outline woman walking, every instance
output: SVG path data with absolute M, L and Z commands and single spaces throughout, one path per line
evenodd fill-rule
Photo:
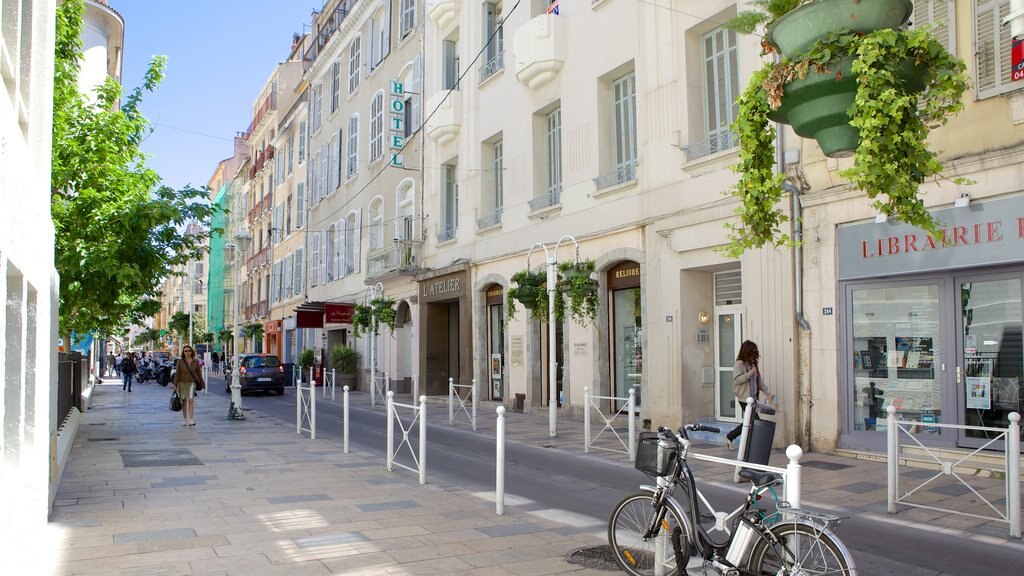
M 182 358 L 177 361 L 174 379 L 175 390 L 182 403 L 183 426 L 195 426 L 194 414 L 195 408 L 195 393 L 205 388 L 200 366 L 194 350 L 191 346 L 184 346 L 182 354 Z
M 739 409 L 742 415 L 742 407 L 746 406 L 746 398 L 751 396 L 756 402 L 762 391 L 767 397 L 768 391 L 759 370 L 758 362 L 759 358 L 759 352 L 757 346 L 754 342 L 747 340 L 742 343 L 733 368 L 733 387 Z M 727 441 L 729 448 L 733 449 L 734 440 L 742 433 L 742 423 L 727 434 Z M 756 409 L 753 413 L 753 419 L 759 419 Z

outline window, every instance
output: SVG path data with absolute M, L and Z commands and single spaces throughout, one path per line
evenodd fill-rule
M 492 180 L 494 207 L 496 212 L 500 211 L 503 206 L 503 179 L 504 175 L 503 160 L 503 141 L 499 140 L 493 144 L 492 149 L 493 156 L 492 167 Z
M 349 53 L 349 94 L 353 93 L 359 86 L 360 78 L 359 70 L 361 57 L 360 50 L 361 37 L 357 35 L 352 42 Z
M 301 228 L 304 224 L 304 213 L 305 209 L 304 202 L 304 198 L 305 182 L 298 182 L 296 185 L 296 198 L 295 221 L 296 228 Z
M 332 114 L 338 110 L 340 103 L 340 82 L 341 62 L 336 60 L 333 64 L 331 70 L 331 87 L 330 110 Z
M 336 256 L 337 230 L 336 226 L 332 224 L 328 229 L 326 233 L 326 240 L 324 250 L 324 258 L 326 271 L 325 274 L 325 281 L 329 282 L 337 278 L 341 277 L 340 271 L 336 271 Z
M 284 209 L 284 203 L 279 203 L 274 207 L 273 220 L 273 237 L 275 242 L 281 242 L 283 237 Z
M 300 164 L 305 161 L 307 132 L 307 125 L 305 121 L 299 123 L 298 146 L 298 161 Z
M 292 230 L 293 215 L 292 217 L 293 195 L 290 189 L 286 197 L 286 201 L 284 210 L 285 216 L 285 233 L 290 236 Z
M 480 81 L 484 80 L 503 68 L 503 27 L 499 4 L 494 2 L 485 2 L 483 7 L 484 15 L 483 37 L 484 47 L 484 63 L 480 73 Z
M 348 132 L 348 140 L 346 166 L 346 178 L 350 178 L 356 175 L 358 171 L 358 115 L 354 115 L 350 118 Z
M 914 7 L 911 19 L 911 27 L 917 28 L 929 25 L 933 26 L 931 30 L 933 36 L 946 47 L 951 54 L 956 54 L 955 35 L 951 34 L 951 30 L 955 30 L 955 15 L 954 0 L 914 0 Z
M 635 79 L 635 74 L 631 72 L 613 83 L 614 133 L 614 159 L 615 183 L 626 182 L 635 179 L 635 169 L 637 160 L 636 139 Z
M 404 136 L 409 137 L 419 129 L 420 107 L 420 102 L 422 101 L 421 88 L 421 60 L 418 54 L 416 58 L 407 68 L 408 71 L 402 76 L 402 80 L 406 93 L 405 107 L 404 111 L 405 115 L 405 121 Z
M 270 298 L 272 302 L 277 302 L 281 300 L 280 285 L 280 281 L 282 270 L 282 262 L 279 261 L 274 263 L 272 267 L 271 294 Z
M 319 83 L 314 86 L 311 98 L 310 129 L 313 134 L 318 132 L 322 124 L 323 85 Z
M 371 201 L 368 211 L 368 237 L 369 243 L 368 250 L 372 252 L 384 247 L 384 214 L 383 199 L 379 197 Z
M 458 184 L 456 178 L 456 165 L 452 164 L 445 164 L 443 167 L 443 177 L 442 222 L 442 229 L 439 234 L 438 241 L 442 242 L 454 239 L 458 224 Z
M 330 180 L 329 184 L 328 193 L 333 193 L 340 185 L 339 160 L 339 135 L 333 135 L 328 145 L 329 151 L 329 165 L 328 167 Z
M 1003 26 L 1001 21 L 1009 15 L 1009 3 L 1005 0 L 975 0 L 975 14 L 976 74 L 975 87 L 977 99 L 982 99 L 1002 94 L 1016 88 L 1011 82 L 1011 42 L 1009 26 Z
M 320 159 L 319 154 L 317 154 L 312 157 L 308 170 L 310 195 L 309 202 L 311 207 L 317 204 L 320 200 L 318 188 Z
M 289 175 L 293 174 L 293 170 L 294 164 L 293 165 L 294 155 L 294 143 L 295 137 L 294 132 L 289 138 L 287 146 L 287 174 Z
M 292 297 L 294 288 L 293 283 L 293 254 L 289 254 L 283 259 L 282 274 L 282 289 L 283 293 L 282 298 L 286 299 Z
M 311 240 L 311 251 L 310 274 L 310 286 L 316 286 L 319 284 L 320 251 L 321 235 L 320 233 L 313 233 Z
M 405 38 L 409 34 L 415 29 L 416 19 L 416 0 L 400 0 L 400 34 L 401 38 Z
M 360 262 L 361 252 L 360 239 L 361 233 L 360 226 L 361 218 L 360 211 L 352 211 L 346 218 L 347 239 L 348 251 L 346 261 L 346 268 L 348 273 L 355 273 L 360 271 Z
M 500 138 L 490 143 L 485 143 L 482 153 L 485 164 L 489 159 L 490 165 L 489 178 L 485 179 L 485 185 L 480 188 L 482 192 L 480 217 L 477 223 L 479 228 L 486 228 L 500 223 L 503 203 L 503 142 Z
M 370 120 L 370 162 L 380 159 L 383 154 L 384 146 L 384 96 L 383 91 L 379 91 L 375 95 L 371 103 Z
M 561 171 L 561 111 L 559 107 L 547 114 L 546 119 L 546 157 L 547 191 L 550 205 L 558 203 L 562 184 Z
M 707 153 L 711 154 L 732 148 L 738 143 L 730 131 L 730 126 L 738 114 L 738 98 L 740 94 L 737 57 L 737 37 L 735 32 L 720 28 L 704 36 L 702 45 L 704 104 L 704 138 L 707 144 Z
M 456 40 L 445 40 L 443 44 L 444 66 L 443 71 L 444 75 L 443 82 L 443 89 L 450 90 L 458 89 L 459 71 L 459 59 Z
M 384 8 L 382 13 L 378 13 L 379 19 L 376 20 L 375 29 L 378 44 L 376 52 L 375 66 L 381 62 L 390 52 L 391 13 L 391 0 L 384 0 Z
M 415 240 L 415 234 L 413 229 L 414 213 L 415 188 L 410 178 L 400 184 L 396 192 L 396 207 L 395 236 L 403 240 Z
M 295 268 L 293 273 L 294 287 L 294 295 L 300 295 L 303 291 L 303 248 L 297 248 L 295 252 L 294 263 Z

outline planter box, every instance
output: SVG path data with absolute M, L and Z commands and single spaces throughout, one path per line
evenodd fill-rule
M 807 52 L 818 38 L 830 32 L 848 29 L 857 32 L 866 33 L 881 29 L 900 27 L 908 20 L 913 10 L 913 0 L 819 0 L 801 6 L 780 17 L 768 28 L 765 39 L 777 49 L 785 57 L 790 58 Z

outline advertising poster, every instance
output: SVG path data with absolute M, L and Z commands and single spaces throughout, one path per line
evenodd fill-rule
M 991 409 L 991 384 L 990 377 L 986 376 L 979 376 L 975 377 L 969 376 L 966 379 L 966 408 L 971 409 L 983 409 L 987 410 Z

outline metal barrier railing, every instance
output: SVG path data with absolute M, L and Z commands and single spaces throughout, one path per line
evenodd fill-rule
M 378 397 L 382 404 L 386 407 L 387 398 L 390 391 L 390 380 L 389 375 L 386 371 L 381 377 L 371 372 L 370 380 L 371 408 L 375 410 Z
M 328 391 L 328 389 L 330 390 L 331 400 L 334 401 L 335 397 L 336 369 L 333 369 L 329 371 L 323 370 L 323 398 L 326 399 Z
M 465 413 L 471 423 L 473 431 L 477 431 L 477 383 L 475 377 L 470 385 L 461 385 L 455 384 L 453 378 L 449 378 L 449 400 L 448 404 L 449 412 L 449 424 L 453 425 L 456 416 L 460 413 Z M 468 389 L 469 393 L 464 397 L 458 389 Z M 468 410 L 467 403 L 471 405 L 473 411 Z M 458 404 L 456 409 L 456 400 Z
M 799 462 L 803 455 L 803 450 L 797 445 L 793 444 L 787 447 L 785 452 L 789 463 L 785 468 L 705 455 L 690 452 L 689 458 L 710 462 L 774 473 L 778 475 L 783 479 L 784 485 L 783 499 L 793 508 L 800 508 L 802 499 L 801 490 L 802 472 Z
M 895 406 L 886 407 L 887 418 L 888 513 L 897 513 L 896 504 L 960 515 L 1008 524 L 1010 537 L 1021 538 L 1020 426 L 1020 413 L 1012 412 L 1008 415 L 1009 423 L 1008 428 L 998 428 L 931 422 L 897 420 Z M 1005 511 L 1001 511 L 997 506 L 973 487 L 956 471 L 957 467 L 987 448 L 995 447 L 1000 442 L 1004 450 L 1005 496 Z M 977 500 L 992 510 L 995 516 L 990 516 L 920 504 L 908 501 L 913 494 L 942 476 L 952 476 L 970 491 Z M 919 426 L 996 433 L 995 437 L 988 439 L 983 445 L 955 460 L 945 460 L 918 440 L 910 429 Z M 903 495 L 898 495 L 899 485 L 900 431 L 940 467 L 938 472 Z
M 742 468 L 746 466 L 748 445 L 748 439 L 751 435 L 754 417 L 758 413 L 770 415 L 774 415 L 776 412 L 774 407 L 764 404 L 757 404 L 754 398 L 748 396 L 745 401 L 739 441 L 739 446 L 737 452 L 737 461 L 745 463 L 742 465 L 737 465 L 734 469 L 733 482 L 739 482 L 740 478 L 739 474 Z
M 208 395 L 210 386 L 209 378 L 210 370 L 209 366 L 204 364 L 201 369 L 202 378 L 205 385 L 203 393 Z
M 394 391 L 387 391 L 387 470 L 392 472 L 395 466 L 419 473 L 419 484 L 425 484 L 426 458 L 426 396 L 420 396 L 419 405 L 395 403 L 394 398 Z M 401 464 L 395 461 L 395 454 L 400 452 L 403 446 L 407 447 L 416 466 L 412 467 Z M 418 454 L 412 446 L 409 435 L 418 420 L 419 427 L 418 434 L 419 446 Z M 397 407 L 411 410 L 413 414 L 406 427 L 398 414 Z M 396 449 L 394 442 L 394 426 L 397 421 L 403 436 Z
M 627 397 L 619 397 L 591 395 L 588 385 L 584 389 L 584 433 L 585 453 L 589 453 L 591 448 L 628 454 L 630 461 L 635 461 L 636 455 L 636 441 L 635 424 L 636 420 L 635 407 L 635 389 L 630 388 Z M 624 448 L 623 450 L 593 445 L 606 431 L 610 431 Z M 591 411 L 596 412 L 604 421 L 603 429 L 591 438 Z M 627 423 L 627 438 L 623 439 L 613 425 L 618 416 L 626 415 Z M 607 415 L 600 409 L 600 401 L 622 402 L 622 406 L 613 414 Z
M 300 434 L 304 431 L 310 432 L 310 439 L 316 439 L 316 396 L 315 391 L 316 383 L 313 377 L 313 370 L 310 368 L 310 377 L 308 381 L 308 386 L 305 386 L 301 379 L 297 380 L 295 384 L 296 388 L 296 433 Z M 308 427 L 303 427 L 304 421 Z

